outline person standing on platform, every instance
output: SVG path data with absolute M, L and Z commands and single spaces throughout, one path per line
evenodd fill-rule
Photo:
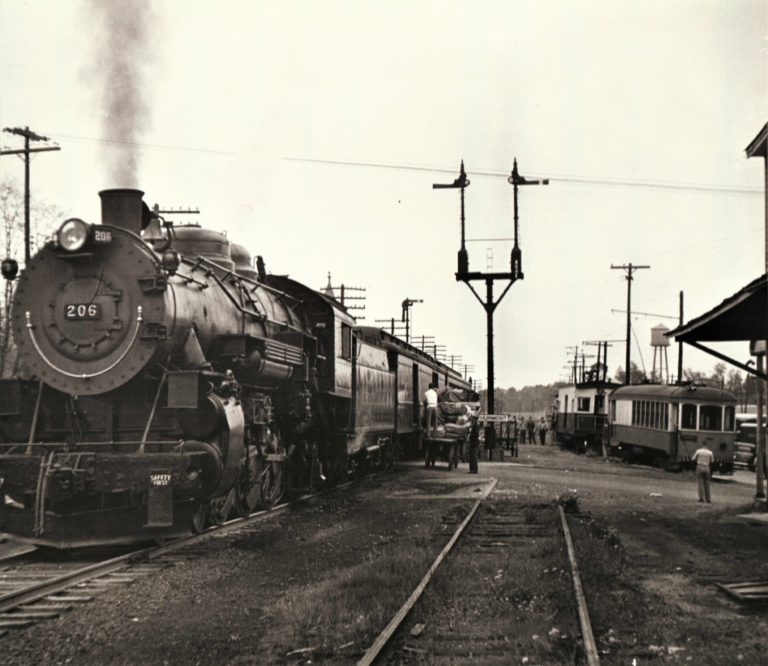
M 545 441 L 547 430 L 547 425 L 544 417 L 542 416 L 538 425 L 538 431 L 539 435 L 540 445 L 545 446 Z
M 710 491 L 711 469 L 711 465 L 714 459 L 712 451 L 705 444 L 693 454 L 692 459 L 697 464 L 696 471 L 699 502 L 711 503 Z
M 474 474 L 478 474 L 478 460 L 479 438 L 479 427 L 477 415 L 476 414 L 471 417 L 469 433 L 469 449 L 468 453 L 469 473 Z
M 428 389 L 425 393 L 425 399 L 427 422 L 427 436 L 428 438 L 432 436 L 433 428 L 437 429 L 437 416 L 438 396 L 433 384 L 431 382 Z

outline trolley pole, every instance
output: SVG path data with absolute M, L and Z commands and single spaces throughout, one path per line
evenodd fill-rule
M 630 364 L 631 356 L 631 286 L 634 272 L 640 269 L 650 269 L 650 265 L 636 265 L 630 264 L 617 266 L 612 264 L 610 269 L 622 270 L 626 271 L 627 289 L 627 310 L 626 333 L 625 381 L 627 385 L 631 384 L 631 368 Z
M 32 153 L 52 151 L 60 151 L 60 146 L 46 146 L 35 148 L 30 148 L 30 141 L 51 141 L 48 137 L 38 135 L 28 127 L 22 128 L 4 128 L 3 131 L 24 137 L 24 148 L 17 150 L 4 150 L 0 151 L 0 155 L 23 155 L 24 163 L 25 182 L 24 201 L 24 211 L 25 215 L 24 222 L 25 265 L 29 263 L 31 255 L 31 236 L 30 213 L 30 156 Z
M 529 180 L 519 174 L 516 158 L 513 162 L 513 169 L 508 181 L 513 187 L 514 246 L 511 252 L 509 272 L 489 273 L 470 271 L 465 235 L 465 189 L 471 183 L 467 178 L 463 161 L 461 163 L 459 177 L 451 184 L 433 184 L 433 189 L 460 189 L 461 217 L 461 245 L 458 255 L 458 270 L 455 275 L 457 281 L 465 282 L 485 310 L 486 314 L 487 342 L 487 414 L 495 414 L 494 392 L 495 388 L 494 365 L 494 334 L 493 313 L 513 284 L 519 279 L 523 279 L 518 232 L 518 187 L 530 185 L 549 185 L 548 179 L 540 180 Z M 505 280 L 509 282 L 497 300 L 494 297 L 494 280 Z M 486 426 L 486 446 L 493 449 L 495 432 L 492 426 Z M 472 283 L 474 281 L 485 281 L 486 287 L 485 300 L 478 294 Z

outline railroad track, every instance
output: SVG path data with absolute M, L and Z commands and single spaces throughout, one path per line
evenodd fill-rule
M 58 560 L 37 556 L 39 550 L 25 554 L 12 555 L 0 562 L 0 639 L 11 630 L 25 628 L 36 622 L 55 618 L 70 610 L 76 605 L 90 602 L 100 594 L 132 583 L 138 579 L 179 563 L 199 557 L 204 553 L 206 541 L 234 536 L 251 528 L 254 524 L 272 518 L 297 505 L 352 486 L 371 477 L 367 475 L 330 489 L 305 495 L 267 510 L 255 512 L 248 516 L 231 520 L 220 526 L 213 526 L 199 534 L 172 540 L 164 544 L 135 549 L 107 559 L 99 560 L 88 554 L 75 561 L 66 557 Z
M 514 635 L 515 627 L 510 627 L 508 617 L 502 615 L 492 618 L 483 618 L 481 628 L 476 627 L 464 634 L 454 626 L 453 621 L 442 614 L 430 618 L 429 631 L 424 631 L 424 624 L 418 623 L 408 632 L 407 620 L 438 569 L 456 547 L 461 549 L 461 555 L 475 561 L 479 558 L 490 558 L 495 562 L 504 554 L 533 539 L 551 538 L 559 532 L 565 541 L 570 565 L 570 574 L 578 613 L 582 650 L 587 666 L 597 666 L 599 659 L 581 583 L 567 519 L 562 506 L 558 507 L 560 521 L 547 520 L 539 521 L 531 511 L 513 502 L 496 503 L 492 511 L 483 511 L 483 506 L 495 487 L 495 481 L 483 497 L 478 499 L 408 599 L 358 662 L 358 666 L 368 666 L 375 663 L 407 663 L 411 662 L 446 663 L 511 663 L 510 634 Z M 473 592 L 462 597 L 462 605 L 466 608 L 487 606 L 487 593 L 479 584 Z

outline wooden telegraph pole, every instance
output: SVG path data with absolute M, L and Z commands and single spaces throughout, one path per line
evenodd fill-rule
M 640 269 L 650 269 L 650 265 L 634 265 L 631 262 L 627 265 L 616 266 L 612 264 L 611 269 L 625 270 L 627 283 L 627 312 L 626 335 L 625 379 L 627 385 L 631 384 L 631 368 L 630 364 L 631 352 L 631 285 L 633 278 L 633 273 Z
M 51 141 L 48 137 L 42 136 L 37 134 L 28 127 L 22 128 L 4 128 L 3 131 L 12 134 L 18 135 L 24 137 L 24 148 L 15 150 L 1 150 L 0 155 L 23 155 L 25 170 L 25 181 L 24 204 L 25 217 L 24 232 L 25 256 L 25 265 L 29 263 L 31 252 L 30 203 L 30 157 L 32 153 L 55 151 L 60 151 L 60 146 L 43 146 L 35 148 L 30 147 L 30 141 Z

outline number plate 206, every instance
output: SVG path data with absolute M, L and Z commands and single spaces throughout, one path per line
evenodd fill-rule
M 97 303 L 65 304 L 65 319 L 70 320 L 96 320 L 101 319 L 101 306 Z

